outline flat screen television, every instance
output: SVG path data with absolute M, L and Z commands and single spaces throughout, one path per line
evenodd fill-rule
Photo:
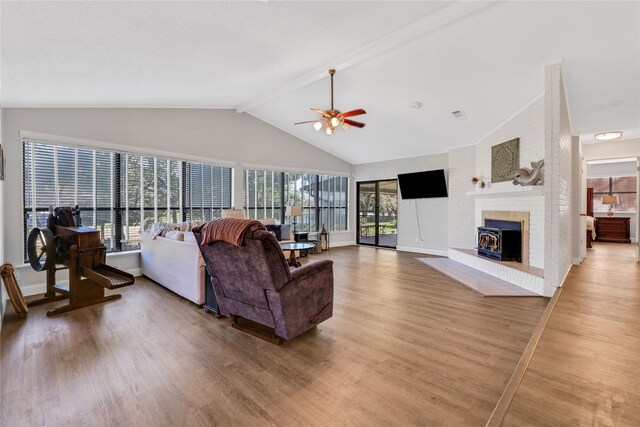
M 402 199 L 435 198 L 448 197 L 447 186 L 445 176 L 445 172 L 442 168 L 437 170 L 433 170 L 402 174 L 398 174 L 398 180 Z

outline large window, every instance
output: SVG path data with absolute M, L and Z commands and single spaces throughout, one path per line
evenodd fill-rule
M 108 251 L 122 251 L 139 249 L 141 232 L 154 222 L 175 222 L 190 220 L 220 218 L 222 209 L 231 208 L 232 168 L 144 155 L 31 141 L 23 141 L 24 199 L 24 232 L 26 237 L 33 227 L 46 227 L 49 206 L 80 206 L 82 225 L 98 229 Z
M 620 177 L 596 178 L 588 178 L 587 182 L 587 186 L 594 189 L 593 208 L 595 212 L 603 212 L 609 209 L 609 205 L 602 205 L 602 196 L 610 194 L 614 194 L 618 196 L 619 204 L 614 207 L 614 211 L 631 212 L 636 212 L 637 199 L 636 176 L 622 176 Z
M 303 216 L 297 219 L 297 230 L 310 232 L 319 231 L 324 224 L 330 231 L 347 230 L 348 206 L 348 177 L 321 175 L 304 173 L 282 172 L 259 170 L 244 170 L 245 211 L 248 218 L 263 219 L 273 218 L 278 220 L 282 223 L 292 221 L 285 217 L 286 206 L 298 205 L 303 207 Z

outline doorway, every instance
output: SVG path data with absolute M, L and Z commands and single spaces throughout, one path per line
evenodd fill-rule
M 397 179 L 360 182 L 357 183 L 357 197 L 358 201 L 357 210 L 358 221 L 357 226 L 357 243 L 359 244 L 390 248 L 396 248 L 397 242 L 397 210 L 398 202 Z
M 587 247 L 586 256 L 601 247 L 607 246 L 609 251 L 616 247 L 621 256 L 629 252 L 633 254 L 636 261 L 640 263 L 640 251 L 638 247 L 638 241 L 640 237 L 640 158 L 634 157 L 622 158 L 592 159 L 586 161 L 586 172 L 583 177 L 586 186 L 582 191 L 586 198 L 587 240 Z

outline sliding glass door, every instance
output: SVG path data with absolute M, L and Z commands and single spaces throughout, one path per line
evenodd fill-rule
M 395 248 L 397 243 L 397 204 L 398 200 L 397 191 L 397 180 L 383 180 L 377 181 L 358 182 L 357 186 L 358 212 L 357 240 L 359 244 L 370 245 L 384 247 Z

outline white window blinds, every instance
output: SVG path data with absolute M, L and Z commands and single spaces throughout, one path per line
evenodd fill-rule
M 33 227 L 45 227 L 49 206 L 81 206 L 82 225 L 99 229 L 102 238 L 109 251 L 121 251 L 138 249 L 142 232 L 154 222 L 176 222 L 199 219 L 208 220 L 221 217 L 221 209 L 230 209 L 232 204 L 232 168 L 160 157 L 24 140 L 23 145 L 24 197 L 24 228 L 25 238 Z

